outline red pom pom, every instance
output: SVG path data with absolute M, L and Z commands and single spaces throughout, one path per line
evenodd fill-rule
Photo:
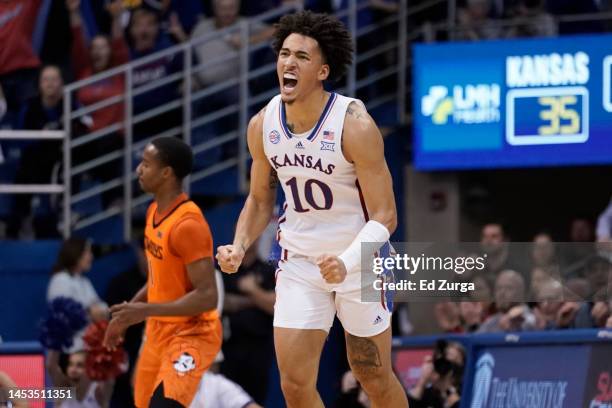
M 108 321 L 98 321 L 100 322 L 90 324 L 87 329 L 83 338 L 87 348 L 86 371 L 89 378 L 96 381 L 104 381 L 115 378 L 121 374 L 127 371 L 127 355 L 122 347 L 118 347 L 114 350 L 109 350 L 102 345 L 106 329 L 108 325 Z

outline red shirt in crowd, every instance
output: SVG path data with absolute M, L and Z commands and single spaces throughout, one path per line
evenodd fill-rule
M 0 2 L 0 75 L 7 74 L 22 69 L 31 68 L 35 68 L 40 65 L 40 61 L 33 49 L 32 42 L 32 37 L 38 13 L 42 0 L 5 0 Z
M 79 102 L 85 106 L 93 104 L 124 93 L 124 78 L 123 74 L 119 74 L 96 82 L 79 90 L 78 95 Z M 84 41 L 84 34 L 81 26 L 72 28 L 73 43 L 72 48 L 72 60 L 75 73 L 78 79 L 83 79 L 94 75 L 92 64 L 90 58 L 89 50 Z M 99 109 L 91 113 L 93 124 L 90 128 L 91 132 L 110 126 L 123 120 L 123 103 L 120 102 L 104 108 Z M 112 50 L 110 67 L 114 67 L 128 62 L 129 58 L 129 51 L 123 38 L 114 38 L 110 41 Z

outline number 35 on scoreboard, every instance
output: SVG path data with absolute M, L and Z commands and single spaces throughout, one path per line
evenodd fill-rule
M 514 89 L 507 92 L 506 99 L 506 141 L 512 145 L 530 145 L 584 143 L 589 138 L 588 121 L 589 91 L 584 87 L 549 87 L 551 88 L 523 89 Z

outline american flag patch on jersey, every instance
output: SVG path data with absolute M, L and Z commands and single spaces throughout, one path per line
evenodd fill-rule
M 334 140 L 334 132 L 329 130 L 325 130 L 324 132 L 323 130 L 323 139 L 326 140 Z

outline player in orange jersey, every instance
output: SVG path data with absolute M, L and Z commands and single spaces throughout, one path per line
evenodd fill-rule
M 147 320 L 146 331 L 135 374 L 135 404 L 138 408 L 151 407 L 188 407 L 195 395 L 201 378 L 219 351 L 222 339 L 220 322 L 216 311 L 217 293 L 212 255 L 212 237 L 207 223 L 197 205 L 188 199 L 181 186 L 184 178 L 192 171 L 193 154 L 190 148 L 179 139 L 167 137 L 153 140 L 144 150 L 142 161 L 137 169 L 140 186 L 146 192 L 153 194 L 155 200 L 146 212 L 145 247 L 149 270 L 147 283 L 129 303 L 118 304 L 111 307 L 112 319 L 106 334 L 105 345 L 112 348 L 117 345 L 128 326 Z

